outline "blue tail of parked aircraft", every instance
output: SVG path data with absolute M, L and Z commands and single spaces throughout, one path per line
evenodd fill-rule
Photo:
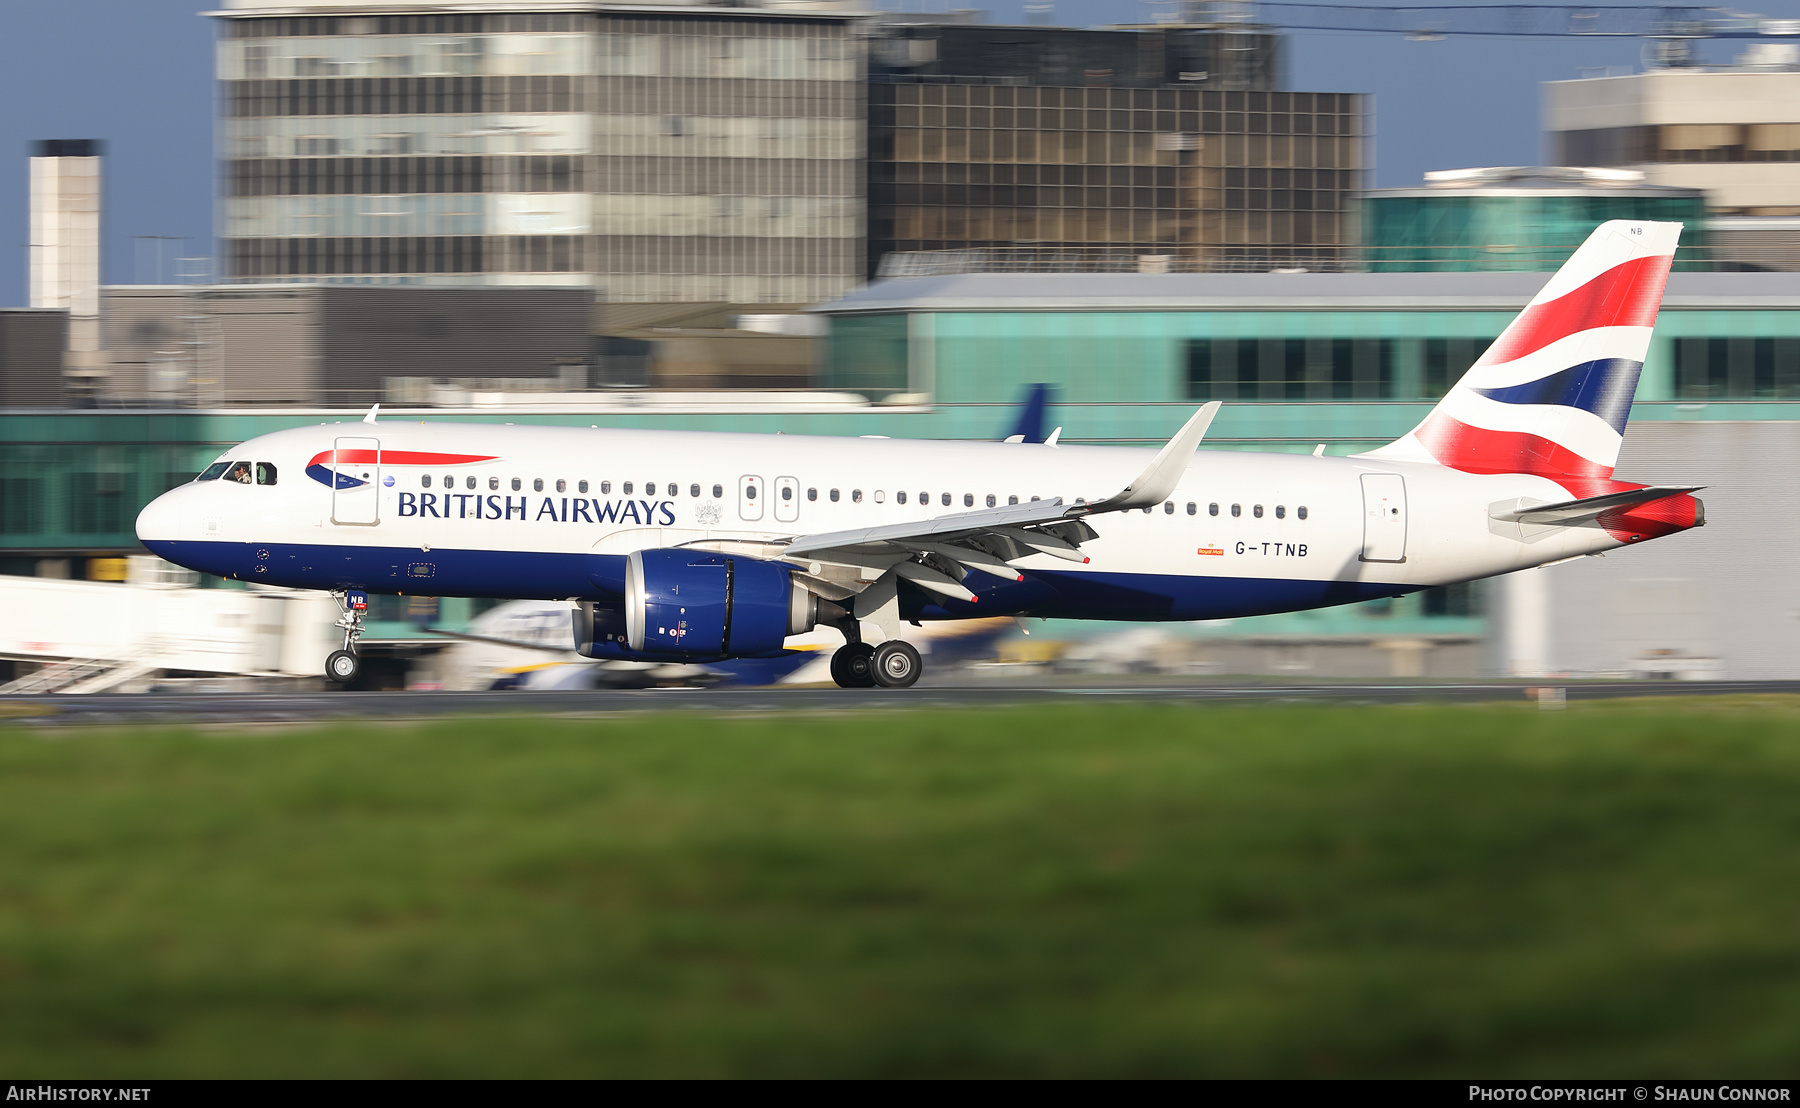
M 1051 386 L 1045 383 L 1030 385 L 1015 424 L 1004 440 L 1010 442 L 1040 443 L 1045 441 L 1045 418 Z

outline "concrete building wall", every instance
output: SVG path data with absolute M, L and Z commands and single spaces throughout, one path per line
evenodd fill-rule
M 1744 679 L 1800 679 L 1800 579 L 1794 551 L 1800 548 L 1800 513 L 1793 512 L 1790 474 L 1800 471 L 1800 422 L 1782 421 L 1631 423 L 1616 471 L 1621 478 L 1655 484 L 1704 485 L 1707 526 L 1632 548 L 1500 578 L 1494 610 L 1492 670 L 1516 676 L 1637 674 Z
M 85 382 L 105 373 L 99 322 L 100 250 L 102 204 L 101 185 L 101 144 L 94 140 L 49 140 L 37 143 L 30 164 L 30 218 L 29 283 L 31 307 L 65 310 L 69 315 L 66 372 Z
M 591 360 L 591 294 L 582 288 L 430 288 L 379 286 L 122 286 L 105 292 L 116 365 L 108 403 L 129 406 L 200 406 L 367 405 L 386 399 L 389 378 L 541 378 L 585 387 Z

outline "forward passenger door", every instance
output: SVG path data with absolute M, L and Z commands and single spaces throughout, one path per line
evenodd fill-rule
M 341 525 L 373 526 L 379 523 L 378 501 L 381 484 L 379 439 L 369 437 L 340 437 L 335 440 L 331 468 L 333 475 L 332 522 Z

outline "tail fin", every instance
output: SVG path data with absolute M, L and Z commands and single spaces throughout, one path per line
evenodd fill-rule
M 1045 417 L 1051 386 L 1045 382 L 1030 385 L 1022 403 L 1016 423 L 1003 441 L 1009 442 L 1042 443 L 1045 438 L 1044 429 Z
M 1615 220 L 1602 223 L 1414 431 L 1368 456 L 1433 462 L 1471 473 L 1529 473 L 1555 478 L 1610 478 L 1618 456 L 1626 421 L 1682 226 L 1678 223 Z

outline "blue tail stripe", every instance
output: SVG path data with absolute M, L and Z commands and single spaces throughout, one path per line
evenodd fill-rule
M 1472 390 L 1481 395 L 1503 403 L 1527 405 L 1557 405 L 1577 407 L 1595 414 L 1623 435 L 1642 364 L 1637 360 L 1611 358 L 1586 362 L 1536 380 L 1499 388 Z

